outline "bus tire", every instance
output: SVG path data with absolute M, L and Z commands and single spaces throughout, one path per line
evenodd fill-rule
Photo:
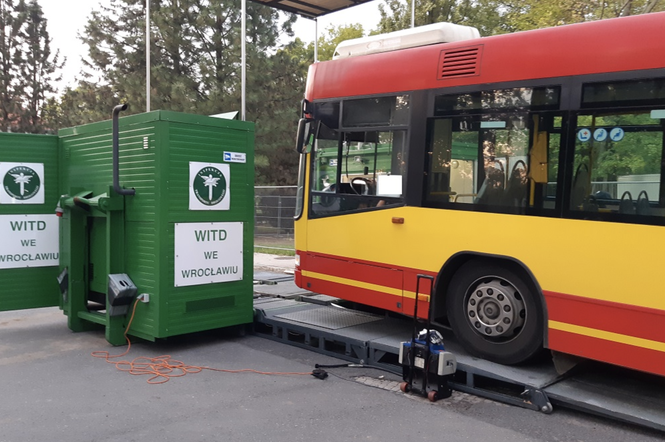
M 518 275 L 507 267 L 491 262 L 480 260 L 472 260 L 463 265 L 453 276 L 447 292 L 447 313 L 450 324 L 455 334 L 465 349 L 474 355 L 491 361 L 507 365 L 519 364 L 533 358 L 543 349 L 543 312 L 540 301 Z

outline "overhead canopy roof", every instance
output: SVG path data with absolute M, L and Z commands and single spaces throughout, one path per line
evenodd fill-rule
M 366 3 L 373 0 L 253 0 L 253 1 L 284 11 L 298 14 L 305 17 L 313 19 L 337 11 L 350 7 Z

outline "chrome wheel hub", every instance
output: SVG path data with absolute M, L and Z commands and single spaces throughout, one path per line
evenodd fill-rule
M 467 296 L 466 303 L 466 309 L 467 319 L 475 331 L 484 336 L 496 338 L 509 338 L 524 325 L 526 314 L 526 307 L 518 290 L 506 280 L 499 278 L 483 279 Z

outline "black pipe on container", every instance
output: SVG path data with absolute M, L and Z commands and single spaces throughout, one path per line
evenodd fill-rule
M 135 189 L 126 189 L 120 186 L 119 181 L 119 126 L 118 122 L 119 118 L 119 113 L 127 109 L 127 104 L 114 106 L 112 117 L 112 139 L 113 159 L 112 157 L 113 165 L 113 188 L 116 193 L 122 195 L 135 195 Z

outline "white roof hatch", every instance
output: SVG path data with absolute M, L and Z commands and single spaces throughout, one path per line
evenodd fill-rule
M 344 58 L 403 49 L 439 43 L 448 43 L 473 39 L 480 37 L 479 31 L 473 27 L 466 26 L 449 23 L 437 23 L 419 27 L 344 41 L 337 46 L 333 59 Z

